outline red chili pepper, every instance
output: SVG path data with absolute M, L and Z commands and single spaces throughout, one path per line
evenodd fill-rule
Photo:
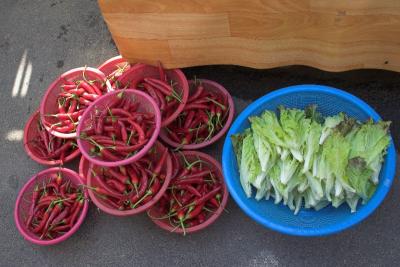
M 107 179 L 106 183 L 115 188 L 118 192 L 123 193 L 126 191 L 126 187 L 125 184 L 121 183 L 120 181 L 115 179 L 109 179 L 111 178 Z
M 65 113 L 66 111 L 65 109 L 66 99 L 63 104 L 60 102 L 60 99 L 58 99 L 58 112 L 61 113 Z
M 84 92 L 81 96 L 90 101 L 94 101 L 100 97 L 102 95 L 95 94 L 91 94 Z
M 70 208 L 68 207 L 66 207 L 62 210 L 63 211 L 59 213 L 58 216 L 55 217 L 53 221 L 52 221 L 50 225 L 52 226 L 56 225 L 61 224 L 61 223 L 68 215 L 70 211 Z
M 221 185 L 220 185 L 218 186 L 217 186 L 213 189 L 201 197 L 197 199 L 190 204 L 194 205 L 199 205 L 206 202 L 207 201 L 216 195 L 221 189 Z
M 165 82 L 167 82 L 167 77 L 165 73 L 165 71 L 163 67 L 161 62 L 159 60 L 158 65 L 158 69 L 160 77 L 160 81 L 161 80 Z
M 118 121 L 118 123 L 120 127 L 121 137 L 124 143 L 127 143 L 128 139 L 128 136 L 126 128 L 123 122 L 122 121 Z
M 70 81 L 69 81 L 64 78 L 63 83 L 65 84 L 61 86 L 69 85 L 73 85 L 76 86 L 76 84 L 74 82 Z
M 47 115 L 50 116 L 55 117 L 59 119 L 60 120 L 77 120 L 77 118 L 83 114 L 84 110 L 81 110 L 70 113 L 60 113 L 52 115 Z
M 57 203 L 59 204 L 56 204 L 51 213 L 47 221 L 46 222 L 45 226 L 43 227 L 42 232 L 41 238 L 43 238 L 47 233 L 48 229 L 50 225 L 54 219 L 61 211 L 63 206 L 62 203 Z
M 119 161 L 120 159 L 120 158 L 116 156 L 106 148 L 101 148 L 100 151 L 101 156 L 105 159 L 108 160 L 115 161 Z
M 40 137 L 42 142 L 48 153 L 50 153 L 51 152 L 49 144 L 49 136 L 47 131 L 45 130 L 39 130 L 39 137 Z
M 79 97 L 78 102 L 79 100 L 79 103 L 83 105 L 88 106 L 92 104 L 92 101 L 90 101 L 82 97 Z
M 131 166 L 127 168 L 128 175 L 130 179 L 130 183 L 134 186 L 135 190 L 137 190 L 137 187 L 139 183 L 139 179 L 136 170 L 135 172 L 135 168 L 132 166 Z
M 212 204 L 211 205 L 217 208 L 220 206 L 220 205 L 216 199 L 215 198 L 211 198 L 208 202 Z
M 120 116 L 131 117 L 131 113 L 121 108 L 112 108 L 111 110 L 110 108 L 110 113 L 114 116 Z
M 59 190 L 59 185 L 54 181 L 50 182 L 46 184 L 46 189 L 49 193 L 50 192 L 52 191 L 49 189 L 53 188 L 54 192 L 57 192 L 58 194 Z
M 151 125 L 148 129 L 145 136 L 146 139 L 150 139 L 155 129 L 155 125 Z
M 128 119 L 128 121 L 134 128 L 137 132 L 139 136 L 139 141 L 137 142 L 142 143 L 145 139 L 145 135 L 144 131 L 140 126 L 140 125 L 135 122 L 131 119 Z
M 112 97 L 112 100 L 107 104 L 109 105 L 107 105 L 109 109 L 115 108 L 115 107 L 119 106 L 121 102 L 124 98 L 123 99 L 124 93 L 124 92 L 122 89 L 118 94 L 117 93 L 113 99 Z
M 201 184 L 205 183 L 204 179 L 202 178 L 193 178 L 189 179 L 181 179 L 176 181 L 175 184 L 179 185 L 192 184 Z
M 143 169 L 140 169 L 141 174 L 140 181 L 140 186 L 138 191 L 137 194 L 133 194 L 133 195 L 130 200 L 131 204 L 132 204 L 131 207 L 145 194 L 148 184 L 148 177 L 146 173 Z
M 74 124 L 71 124 L 63 126 L 58 126 L 50 127 L 52 131 L 53 130 L 54 130 L 58 132 L 65 133 L 69 133 L 75 131 L 75 127 L 76 128 Z
M 97 94 L 97 93 L 93 87 L 85 81 L 81 80 L 83 81 L 80 81 L 79 86 L 80 86 L 87 92 L 91 94 Z M 101 96 L 101 91 L 100 94 Z
M 44 228 L 49 218 L 54 206 L 53 203 L 50 203 L 50 205 L 46 210 L 43 215 L 43 217 L 38 226 L 33 229 L 33 233 L 41 233 Z
M 143 205 L 152 199 L 152 198 L 159 190 L 161 186 L 161 184 L 158 178 L 154 178 L 154 181 L 151 187 L 150 188 L 142 198 L 133 205 L 136 206 L 140 204 Z
M 147 90 L 148 94 L 153 98 L 156 103 L 157 106 L 160 107 L 161 103 L 159 98 L 156 93 L 156 91 L 151 85 L 147 83 L 143 83 L 143 87 Z
M 196 111 L 190 110 L 186 116 L 185 121 L 183 128 L 188 129 L 190 128 L 191 123 L 193 120 L 196 113 L 194 112 Z
M 109 146 L 113 146 L 117 145 L 122 146 L 126 146 L 126 144 L 124 142 L 116 140 L 115 141 L 110 138 L 111 139 L 107 139 L 103 138 L 105 139 L 100 139 L 95 141 L 102 145 Z
M 73 84 L 64 84 L 60 86 L 63 88 L 63 89 L 68 91 L 73 89 L 77 88 L 76 84 L 72 83 Z
M 162 112 L 166 109 L 166 101 L 165 97 L 161 92 L 156 90 L 155 93 L 156 95 L 159 100 L 159 104 L 160 103 L 159 105 L 161 113 Z
M 169 135 L 175 142 L 180 143 L 181 141 L 180 139 L 174 131 L 167 128 L 166 128 Z
M 26 227 L 30 227 L 29 226 L 31 223 L 34 215 L 34 211 L 40 194 L 40 190 L 38 185 L 35 185 L 34 190 L 32 194 L 32 196 L 29 211 L 29 216 L 26 222 Z
M 190 103 L 192 104 L 187 104 L 184 108 L 183 110 L 185 111 L 186 110 L 197 109 L 208 110 L 211 108 L 207 105 L 203 104 L 198 104 Z
M 206 219 L 206 214 L 203 212 L 202 212 L 197 216 L 198 222 L 199 224 L 204 223 Z
M 62 173 L 57 173 L 57 175 L 55 181 L 58 186 L 60 186 L 61 185 L 63 180 L 61 174 Z
M 111 176 L 115 177 L 115 178 L 123 184 L 125 184 L 129 183 L 129 177 L 126 175 L 124 175 L 118 171 L 117 171 L 112 168 L 108 168 L 107 170 Z
M 95 91 L 97 95 L 101 96 L 102 95 L 102 91 L 101 88 L 99 88 L 94 82 L 90 84 Z
M 68 150 L 71 146 L 72 148 L 73 142 L 74 141 L 70 140 L 68 141 L 59 148 L 51 153 L 50 152 L 49 156 L 54 158 L 60 156 L 62 152 Z
M 55 227 L 51 229 L 51 232 L 59 233 L 62 232 L 67 231 L 72 227 L 69 225 L 61 225 L 56 227 Z
M 195 208 L 188 212 L 186 216 L 185 215 L 185 219 L 191 219 L 197 217 L 201 212 L 204 206 L 204 203 L 201 203 L 196 206 L 195 207 Z
M 99 186 L 92 189 L 93 190 L 99 194 L 101 195 L 110 196 L 120 199 L 123 195 L 121 193 L 113 189 L 104 182 L 102 178 L 97 175 L 93 174 L 93 178 L 95 181 Z
M 204 90 L 204 88 L 202 84 L 200 83 L 196 88 L 196 90 L 194 94 L 190 96 L 189 95 L 188 102 L 189 103 L 190 103 L 199 98 L 200 94 L 201 95 Z
M 84 199 L 82 199 L 78 201 L 78 205 L 76 209 L 74 211 L 71 217 L 70 218 L 69 223 L 72 227 L 74 225 L 77 218 L 81 209 L 82 208 L 84 203 Z
M 77 95 L 75 96 L 80 96 L 86 91 L 82 88 L 78 88 L 74 87 L 74 88 L 67 91 L 68 94 Z
M 158 90 L 165 95 L 169 96 L 172 95 L 173 90 L 171 86 L 164 81 L 158 79 L 150 78 L 144 78 L 144 81 L 152 86 L 156 89 Z
M 189 184 L 177 184 L 177 188 L 180 189 L 186 190 L 190 192 L 192 194 L 198 197 L 201 197 L 202 196 L 194 187 Z
M 165 148 L 159 160 L 158 161 L 158 162 L 153 171 L 153 172 L 155 175 L 159 175 L 163 166 L 164 166 L 164 164 L 169 154 L 168 148 Z

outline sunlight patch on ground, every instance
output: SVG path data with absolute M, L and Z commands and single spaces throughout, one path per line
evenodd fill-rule
M 7 133 L 5 138 L 7 139 L 5 140 L 12 141 L 21 141 L 23 138 L 23 130 L 17 129 L 13 130 L 12 130 Z
M 14 98 L 18 96 L 22 97 L 21 98 L 25 97 L 28 91 L 29 85 L 31 79 L 32 69 L 32 63 L 29 61 L 27 61 L 27 51 L 25 50 L 21 58 L 19 66 L 15 77 L 14 84 L 12 90 L 12 97 Z

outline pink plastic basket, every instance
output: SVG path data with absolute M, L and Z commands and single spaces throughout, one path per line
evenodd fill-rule
M 169 145 L 173 147 L 182 149 L 187 150 L 194 150 L 198 149 L 203 148 L 212 144 L 221 138 L 226 133 L 230 126 L 233 120 L 234 114 L 234 103 L 232 98 L 228 91 L 221 85 L 213 81 L 209 80 L 202 79 L 198 79 L 197 82 L 201 82 L 205 90 L 214 92 L 216 94 L 223 95 L 227 100 L 229 107 L 228 116 L 225 123 L 224 127 L 215 135 L 209 140 L 204 142 L 182 145 L 174 141 L 168 136 L 168 132 L 163 127 L 160 131 L 160 137 L 162 141 Z M 190 92 L 193 92 L 195 89 L 195 82 L 192 80 L 190 80 L 189 83 Z
M 140 103 L 138 110 L 140 112 L 149 112 L 155 114 L 155 129 L 147 144 L 134 155 L 125 159 L 117 161 L 107 161 L 100 158 L 93 157 L 89 154 L 90 148 L 90 143 L 86 140 L 79 138 L 77 139 L 78 146 L 82 154 L 87 160 L 96 165 L 111 167 L 129 164 L 139 159 L 147 153 L 157 139 L 160 130 L 161 118 L 159 109 L 151 97 L 141 91 L 130 89 L 123 90 L 123 97 L 131 98 L 134 102 L 136 101 Z M 87 108 L 82 116 L 77 129 L 77 133 L 78 137 L 82 136 L 83 133 L 89 130 L 93 129 L 93 124 L 91 119 L 98 111 L 107 108 L 109 103 L 121 93 L 121 91 L 115 91 L 104 95 L 95 101 L 92 105 Z
M 191 233 L 199 231 L 207 227 L 216 221 L 216 220 L 221 214 L 225 208 L 227 203 L 229 194 L 226 186 L 224 182 L 222 170 L 220 163 L 218 162 L 212 157 L 204 153 L 196 151 L 183 151 L 182 153 L 189 162 L 192 162 L 199 159 L 203 161 L 211 166 L 217 171 L 218 175 L 221 179 L 220 181 L 223 186 L 223 194 L 221 203 L 219 208 L 209 217 L 208 217 L 204 223 L 191 227 L 185 229 L 185 233 Z M 165 214 L 162 214 L 156 204 L 148 211 L 148 215 L 153 222 L 160 227 L 165 230 L 176 233 L 180 234 L 184 233 L 183 229 L 174 227 L 170 224 L 168 219 L 155 219 L 157 218 L 161 218 L 165 216 Z M 183 157 L 180 157 L 181 162 Z M 183 164 L 183 162 L 180 163 Z
M 172 80 L 176 84 L 174 88 L 182 97 L 182 102 L 177 108 L 175 112 L 171 114 L 168 118 L 162 118 L 161 126 L 163 127 L 169 124 L 179 116 L 183 109 L 188 98 L 189 92 L 189 87 L 188 82 L 183 72 L 179 69 L 173 69 L 171 70 L 165 70 L 166 75 L 168 80 Z M 118 79 L 122 87 L 123 87 L 129 84 L 129 87 L 137 89 L 135 86 L 145 78 L 155 78 L 160 79 L 159 71 L 158 67 L 142 64 L 137 64 L 132 67 L 126 72 Z
M 105 212 L 111 215 L 118 216 L 131 216 L 145 211 L 152 207 L 161 197 L 164 193 L 169 185 L 171 178 L 172 168 L 172 164 L 171 159 L 172 158 L 168 157 L 165 164 L 162 168 L 162 172 L 166 173 L 164 181 L 162 186 L 156 195 L 148 202 L 142 206 L 135 209 L 127 210 L 122 211 L 114 208 L 107 204 L 104 200 L 91 190 L 89 190 L 89 195 L 94 204 L 100 209 Z M 156 163 L 160 159 L 161 153 L 165 148 L 161 143 L 157 141 L 154 145 L 155 150 L 156 149 L 155 153 L 150 153 L 149 155 L 151 158 L 152 162 Z M 88 176 L 88 187 L 96 187 L 97 185 L 95 181 L 92 176 L 92 174 L 89 169 Z M 101 167 L 91 164 L 90 167 L 95 171 Z
M 88 67 L 80 67 L 68 71 L 59 76 L 48 88 L 40 104 L 40 109 L 41 119 L 47 130 L 52 134 L 58 137 L 65 138 L 76 138 L 76 132 L 67 133 L 63 133 L 52 130 L 46 125 L 57 123 L 58 121 L 55 117 L 45 116 L 47 114 L 58 114 L 58 105 L 57 100 L 58 94 L 62 92 L 61 86 L 63 83 L 63 81 L 72 81 L 76 79 L 82 79 L 82 73 L 85 72 L 85 77 L 89 80 L 97 80 L 96 85 L 101 87 L 106 80 L 105 76 L 102 72 L 97 69 L 92 68 Z M 107 86 L 107 90 L 112 90 L 108 84 Z
M 31 116 L 28 120 L 25 126 L 24 131 L 24 135 L 23 140 L 24 144 L 24 148 L 29 157 L 33 160 L 40 164 L 51 166 L 61 165 L 62 164 L 61 160 L 51 160 L 43 159 L 38 152 L 34 150 L 34 144 L 32 141 L 39 137 L 39 130 L 37 126 L 38 122 L 39 122 L 40 118 L 39 110 L 36 110 Z M 75 158 L 80 155 L 80 151 L 81 150 L 77 149 L 65 157 L 64 163 L 69 162 Z
M 31 196 L 34 189 L 35 184 L 40 183 L 49 177 L 54 176 L 59 172 L 61 172 L 63 179 L 69 179 L 73 185 L 77 186 L 82 184 L 80 177 L 77 173 L 69 169 L 63 168 L 54 167 L 40 172 L 32 176 L 19 192 L 16 202 L 14 213 L 14 217 L 17 228 L 23 237 L 27 240 L 35 244 L 40 245 L 52 245 L 57 244 L 67 239 L 77 231 L 84 220 L 86 216 L 88 209 L 89 205 L 88 201 L 85 201 L 81 212 L 76 223 L 68 232 L 61 236 L 52 240 L 42 240 L 33 233 L 29 231 L 25 225 L 26 220 L 31 202 Z M 84 194 L 85 198 L 88 198 L 88 194 L 86 189 L 84 189 Z

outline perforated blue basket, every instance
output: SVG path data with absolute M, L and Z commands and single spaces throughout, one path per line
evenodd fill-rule
M 238 168 L 230 137 L 233 134 L 242 132 L 250 126 L 248 116 L 259 115 L 265 110 L 276 110 L 279 105 L 283 105 L 287 107 L 303 109 L 311 104 L 317 104 L 320 112 L 325 116 L 334 115 L 340 112 L 345 112 L 350 116 L 363 121 L 369 118 L 380 120 L 380 116 L 367 104 L 358 98 L 341 90 L 326 86 L 312 85 L 299 85 L 277 90 L 260 98 L 248 106 L 235 120 L 228 133 L 223 147 L 222 164 L 226 183 L 232 197 L 246 214 L 259 223 L 267 227 L 285 234 L 304 236 L 319 236 L 331 234 L 344 230 L 360 222 L 373 212 L 380 204 L 388 192 L 395 175 L 396 154 L 394 145 L 391 141 L 379 179 L 379 184 L 375 193 L 366 205 L 359 204 L 356 213 L 351 213 L 349 208 L 344 204 L 337 209 L 329 206 L 319 211 L 302 208 L 298 214 L 294 215 L 290 209 L 282 204 L 275 205 L 271 199 L 257 201 L 253 198 L 247 198 L 240 184 Z

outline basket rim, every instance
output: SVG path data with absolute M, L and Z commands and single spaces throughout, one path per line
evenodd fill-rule
M 311 84 L 299 85 L 291 86 L 276 90 L 261 97 L 252 103 L 243 110 L 236 119 L 229 130 L 224 142 L 222 156 L 222 166 L 226 184 L 232 197 L 242 210 L 250 217 L 257 222 L 264 226 L 281 233 L 298 236 L 320 236 L 332 234 L 340 232 L 357 224 L 373 213 L 375 209 L 379 206 L 386 196 L 394 179 L 396 168 L 396 152 L 392 136 L 390 135 L 391 142 L 388 148 L 384 163 L 386 167 L 385 179 L 380 181 L 383 185 L 382 189 L 369 200 L 367 204 L 363 205 L 363 209 L 356 212 L 345 220 L 339 223 L 325 227 L 318 228 L 302 229 L 292 226 L 284 226 L 273 222 L 248 208 L 248 206 L 241 198 L 236 190 L 232 180 L 236 175 L 234 171 L 228 167 L 231 159 L 232 147 L 230 136 L 235 133 L 237 133 L 239 128 L 246 119 L 257 110 L 259 106 L 268 101 L 289 94 L 308 92 L 318 92 L 337 96 L 346 100 L 359 107 L 371 117 L 374 121 L 382 119 L 377 112 L 365 102 L 359 98 L 347 92 L 333 87 Z

